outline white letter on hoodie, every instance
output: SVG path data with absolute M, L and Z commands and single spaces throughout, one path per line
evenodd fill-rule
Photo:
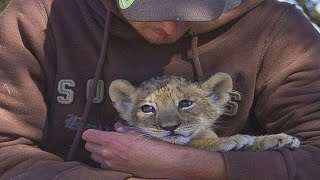
M 74 87 L 76 86 L 74 81 L 70 79 L 63 79 L 65 80 L 60 80 L 58 83 L 58 92 L 63 95 L 61 96 L 57 96 L 57 101 L 61 104 L 71 104 L 73 102 L 74 98 L 74 91 L 70 89 L 67 89 L 67 87 Z
M 99 80 L 98 82 L 95 96 L 92 102 L 95 103 L 101 103 L 104 99 L 104 82 L 103 80 Z M 91 87 L 93 83 L 93 79 L 89 79 L 91 80 L 88 80 L 87 85 L 87 93 L 86 97 L 88 101 L 89 96 L 89 92 Z

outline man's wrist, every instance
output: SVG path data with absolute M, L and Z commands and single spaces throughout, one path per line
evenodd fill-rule
M 184 148 L 180 151 L 182 151 L 180 155 L 178 164 L 180 165 L 179 170 L 175 171 L 177 176 L 173 178 L 182 179 L 219 179 L 223 180 L 227 179 L 227 177 L 225 165 L 223 157 L 220 153 L 216 152 L 210 152 L 189 148 Z

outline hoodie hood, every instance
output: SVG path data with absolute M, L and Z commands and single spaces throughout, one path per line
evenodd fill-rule
M 219 2 L 218 6 L 211 5 L 210 7 L 217 13 L 213 13 L 208 17 L 203 17 L 199 19 L 192 19 L 195 20 L 191 22 L 191 34 L 198 34 L 205 33 L 220 27 L 241 16 L 248 12 L 265 0 L 223 0 Z M 116 0 L 101 0 L 106 9 L 110 11 L 118 17 L 126 21 L 135 20 L 129 17 L 133 12 L 124 13 L 124 11 L 121 11 L 116 2 Z M 170 12 L 165 12 L 171 10 L 164 8 L 163 14 L 170 14 Z M 140 21 L 151 21 L 150 17 Z M 213 19 L 210 21 L 201 21 L 204 19 L 209 19 Z M 162 19 L 160 18 L 156 19 L 156 15 L 154 21 L 158 21 Z M 184 17 L 179 20 L 184 21 Z M 162 18 L 165 20 L 170 18 Z M 163 10 L 160 7 L 159 9 Z M 201 9 L 203 10 L 203 6 Z M 208 9 L 205 10 L 208 11 Z M 189 19 L 191 18 L 186 18 Z

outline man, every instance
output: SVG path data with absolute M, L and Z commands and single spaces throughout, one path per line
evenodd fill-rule
M 205 0 L 201 1 L 187 0 L 172 1 L 168 0 L 151 1 L 147 0 L 33 0 L 29 1 L 13 0 L 9 6 L 0 16 L 0 64 L 1 71 L 0 114 L 0 171 L 3 179 L 124 179 L 133 177 L 148 178 L 189 179 L 313 179 L 319 178 L 320 146 L 320 69 L 320 36 L 301 12 L 291 5 L 273 0 Z M 106 91 L 111 81 L 118 79 L 126 79 L 135 84 L 152 77 L 168 74 L 182 76 L 191 80 L 202 80 L 217 72 L 225 72 L 232 76 L 234 83 L 234 90 L 225 115 L 215 126 L 219 136 L 227 136 L 239 133 L 254 134 L 270 134 L 283 132 L 298 137 L 302 142 L 301 147 L 293 150 L 285 149 L 256 152 L 236 152 L 220 153 L 208 152 L 146 139 L 119 124 L 115 126 L 116 132 L 110 132 L 117 118 Z M 67 156 L 79 125 L 79 117 L 83 115 L 85 103 L 93 101 L 91 108 L 85 108 L 89 121 L 86 125 L 87 130 L 82 136 L 86 143 L 80 142 L 74 153 L 77 161 L 65 162 Z M 97 66 L 102 68 L 96 90 L 93 96 L 89 94 L 93 81 L 93 76 Z M 91 158 L 103 168 L 95 168 L 84 165 L 84 163 L 92 165 Z

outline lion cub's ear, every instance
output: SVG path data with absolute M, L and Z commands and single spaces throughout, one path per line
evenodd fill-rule
M 126 80 L 115 80 L 110 84 L 109 91 L 109 95 L 111 99 L 112 103 L 113 102 L 115 107 L 119 113 L 124 113 L 128 111 L 131 108 L 132 102 L 131 96 L 135 91 L 136 90 L 134 86 L 132 86 L 130 82 Z
M 228 102 L 230 97 L 229 94 L 232 90 L 233 88 L 232 79 L 230 75 L 225 73 L 217 73 L 212 76 L 206 81 L 201 84 L 201 88 L 207 91 L 212 92 L 212 95 L 214 99 L 219 101 L 222 104 L 224 104 Z

